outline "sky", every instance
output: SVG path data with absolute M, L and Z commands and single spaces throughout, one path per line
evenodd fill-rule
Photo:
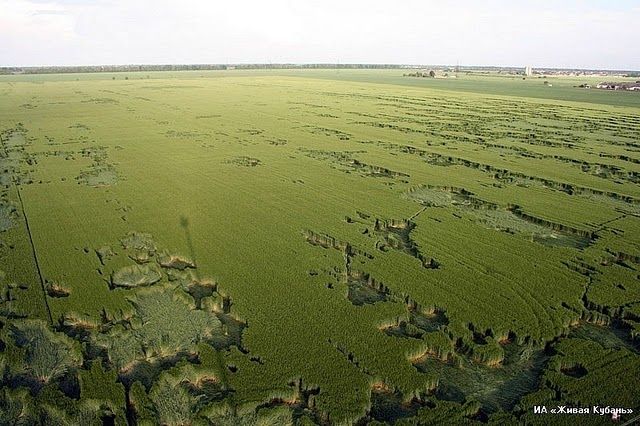
M 0 0 L 0 66 L 144 64 L 297 63 L 369 63 L 520 66 L 574 68 L 640 70 L 640 0 L 562 0 L 549 2 L 516 0 L 455 1 L 409 0 L 394 1 L 364 0 L 180 0 Z

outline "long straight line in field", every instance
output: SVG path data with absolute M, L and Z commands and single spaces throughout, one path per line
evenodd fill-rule
M 53 324 L 53 320 L 50 308 L 48 303 L 44 280 L 41 271 L 38 261 L 37 255 L 30 228 L 24 205 L 19 187 L 14 176 L 13 179 L 13 184 L 16 190 L 20 204 L 21 211 L 22 211 L 25 222 L 26 227 L 34 260 L 40 281 L 44 304 L 46 308 L 50 323 Z M 7 157 L 7 153 L 4 141 L 0 137 L 0 144 L 2 148 L 3 154 Z
M 18 197 L 25 222 L 26 227 L 29 238 L 33 256 L 37 270 L 40 281 L 44 303 L 47 310 L 48 315 L 50 323 L 53 324 L 53 320 L 50 308 L 48 303 L 44 280 L 41 271 L 39 264 L 38 259 L 29 224 L 24 205 L 18 185 L 14 183 Z

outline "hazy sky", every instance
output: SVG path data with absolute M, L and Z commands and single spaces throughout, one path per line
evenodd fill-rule
M 0 66 L 111 64 L 217 63 L 379 63 L 480 65 L 572 67 L 640 70 L 640 0 L 490 1 L 372 0 L 180 0 L 0 0 Z

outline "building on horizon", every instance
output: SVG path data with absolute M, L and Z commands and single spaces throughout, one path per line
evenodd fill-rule
M 526 67 L 525 65 L 525 70 L 524 72 L 525 76 L 532 76 L 533 74 L 533 70 L 531 66 L 532 65 L 527 65 Z

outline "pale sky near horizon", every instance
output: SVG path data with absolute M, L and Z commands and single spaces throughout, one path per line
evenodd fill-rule
M 214 63 L 377 63 L 524 66 L 640 70 L 640 0 L 572 0 L 551 2 L 492 0 L 484 1 L 458 0 L 454 2 L 425 0 L 384 1 L 372 0 L 311 0 L 237 1 L 191 0 L 0 0 L 0 66 Z

